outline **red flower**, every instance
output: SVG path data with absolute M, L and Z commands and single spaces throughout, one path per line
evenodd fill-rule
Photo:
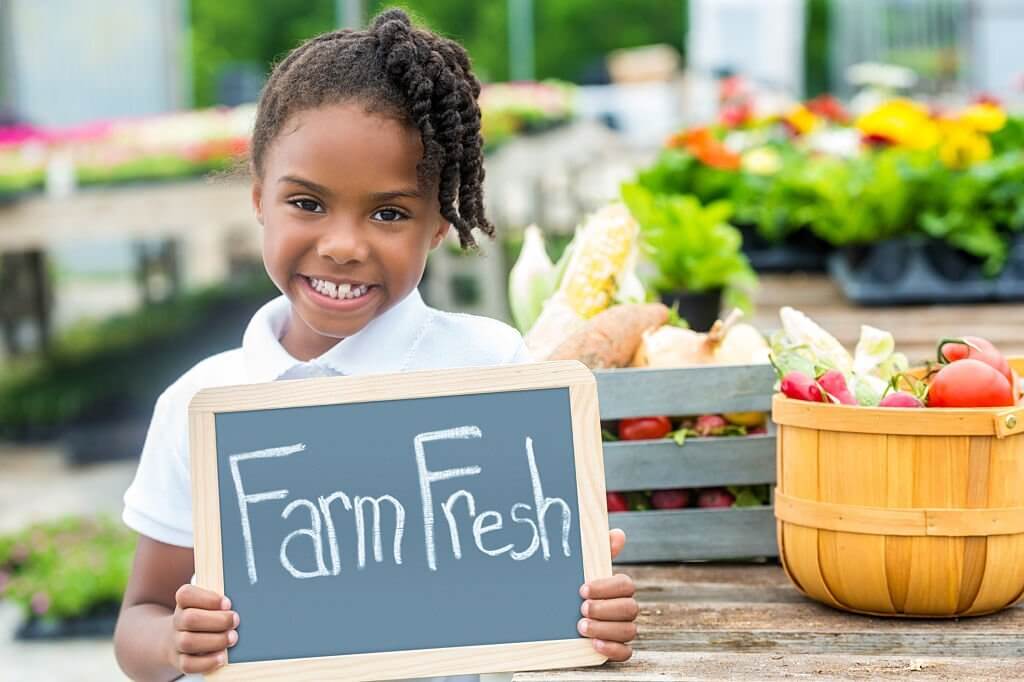
M 831 95 L 823 94 L 807 102 L 805 107 L 815 114 L 836 123 L 844 124 L 849 122 L 850 118 L 849 114 L 838 100 Z
M 730 150 L 715 137 L 709 128 L 703 127 L 698 127 L 677 133 L 667 140 L 666 146 L 685 150 L 706 165 L 725 170 L 738 170 L 741 165 L 741 157 Z

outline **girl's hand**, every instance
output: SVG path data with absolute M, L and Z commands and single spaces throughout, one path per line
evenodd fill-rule
M 580 634 L 593 639 L 593 647 L 611 661 L 626 661 L 632 656 L 632 648 L 627 643 L 635 639 L 637 632 L 635 621 L 639 613 L 639 606 L 634 598 L 635 588 L 632 578 L 623 574 L 617 574 L 612 577 L 590 581 L 581 587 L 580 594 L 585 600 L 580 608 L 584 618 L 577 623 Z M 626 540 L 623 530 L 615 529 L 610 532 L 611 555 L 613 559 L 621 552 Z
M 198 674 L 209 673 L 226 664 L 227 660 L 226 649 L 234 645 L 238 639 L 237 627 L 239 623 L 239 615 L 230 610 L 230 599 L 210 591 L 188 584 L 178 589 L 175 595 L 176 606 L 172 619 L 171 641 L 168 647 L 168 660 L 175 669 L 186 674 Z

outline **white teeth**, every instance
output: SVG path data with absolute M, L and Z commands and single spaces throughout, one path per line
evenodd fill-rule
M 313 288 L 323 295 L 338 299 L 347 300 L 364 296 L 367 292 L 369 288 L 365 285 L 354 286 L 348 283 L 335 284 L 335 283 L 314 278 L 309 278 Z

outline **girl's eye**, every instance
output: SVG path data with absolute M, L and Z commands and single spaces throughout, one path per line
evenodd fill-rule
M 317 213 L 321 213 L 325 212 L 320 203 L 312 199 L 306 198 L 302 198 L 298 199 L 292 200 L 288 203 L 290 203 L 303 211 Z
M 372 219 L 383 222 L 394 222 L 405 219 L 409 216 L 398 210 L 391 208 L 387 208 L 376 211 L 372 216 Z

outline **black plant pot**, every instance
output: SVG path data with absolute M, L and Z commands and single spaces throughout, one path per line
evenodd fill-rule
M 87 423 L 78 423 L 70 426 L 64 435 L 63 441 L 66 457 L 72 465 L 87 465 L 99 462 L 132 459 L 137 458 L 141 452 L 148 427 L 148 419 L 144 416 L 134 415 L 130 416 L 112 415 L 111 417 Z
M 117 620 L 120 605 L 116 603 L 97 605 L 86 614 L 63 620 L 49 620 L 33 616 L 22 623 L 15 632 L 15 638 L 19 640 L 46 640 L 72 638 L 98 638 L 109 639 L 113 635 Z
M 661 299 L 665 305 L 677 308 L 679 316 L 687 321 L 691 329 L 702 332 L 709 330 L 719 316 L 722 304 L 722 288 L 698 292 L 683 291 L 679 292 L 662 292 Z

